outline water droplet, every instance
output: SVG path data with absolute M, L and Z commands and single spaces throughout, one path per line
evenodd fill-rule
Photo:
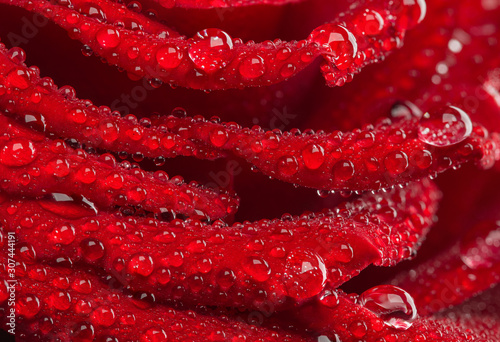
M 158 63 L 162 68 L 167 69 L 171 69 L 175 68 L 180 65 L 181 62 L 184 55 L 183 51 L 180 50 L 179 47 L 172 45 L 166 45 L 159 48 L 156 53 L 156 59 Z
M 70 224 L 64 224 L 66 225 L 59 226 L 53 229 L 51 233 L 49 233 L 49 240 L 56 244 L 60 244 L 67 245 L 74 241 L 75 237 L 76 237 L 75 228 Z
M 408 167 L 408 158 L 405 152 L 399 151 L 393 151 L 386 155 L 384 159 L 384 164 L 386 168 L 391 175 L 398 175 L 404 172 Z
M 336 180 L 342 181 L 346 181 L 350 179 L 354 176 L 355 172 L 355 168 L 353 163 L 351 161 L 347 160 L 340 160 L 334 165 L 333 170 L 333 174 Z
M 71 305 L 71 297 L 68 292 L 62 291 L 57 291 L 50 295 L 49 300 L 49 305 L 50 305 L 58 310 L 64 311 L 69 309 Z
M 211 28 L 198 32 L 193 39 L 188 51 L 188 55 L 197 68 L 209 73 L 213 73 L 225 67 L 229 62 L 232 57 L 233 42 L 230 36 L 225 32 L 219 29 Z
M 420 121 L 418 131 L 418 136 L 420 140 L 427 144 L 440 147 L 453 145 L 461 142 L 471 135 L 472 129 L 472 123 L 470 117 L 464 111 L 457 107 L 452 106 L 448 106 L 425 113 Z
M 390 116 L 395 119 L 403 119 L 408 120 L 414 118 L 422 118 L 422 112 L 416 105 L 409 101 L 398 101 L 390 108 Z
M 72 282 L 71 287 L 76 291 L 83 294 L 90 294 L 92 291 L 92 284 L 90 280 L 81 278 L 77 278 Z
M 317 144 L 310 144 L 304 148 L 302 152 L 302 156 L 304 163 L 306 167 L 312 170 L 318 169 L 324 162 L 325 156 L 324 150 L 322 146 Z
M 460 256 L 465 265 L 472 269 L 479 269 L 490 268 L 499 263 L 500 261 L 500 221 L 484 221 L 479 223 L 469 232 L 463 238 L 460 243 Z
M 113 325 L 116 319 L 116 317 L 115 313 L 113 309 L 107 306 L 100 306 L 93 311 L 91 317 L 92 321 L 97 324 L 105 327 L 109 327 Z
M 332 257 L 335 261 L 343 263 L 347 263 L 351 261 L 352 260 L 354 256 L 354 252 L 352 247 L 349 243 L 345 242 L 346 243 L 334 243 L 330 251 Z
M 95 334 L 94 327 L 91 323 L 85 322 L 78 322 L 73 328 L 71 332 L 71 340 L 74 342 L 91 342 L 94 340 Z
M 154 263 L 152 257 L 145 253 L 138 253 L 133 255 L 130 260 L 128 264 L 128 269 L 131 274 L 137 274 L 143 276 L 149 276 L 153 272 L 154 268 Z
M 99 260 L 104 256 L 105 252 L 105 248 L 101 241 L 97 239 L 92 238 L 88 238 L 80 241 L 80 246 L 83 257 L 89 261 L 93 262 Z
M 45 132 L 46 130 L 46 120 L 44 116 L 38 113 L 24 113 L 23 115 L 24 123 L 29 127 L 40 132 Z
M 359 302 L 360 304 L 376 314 L 384 320 L 385 324 L 397 329 L 406 330 L 412 325 L 412 321 L 417 317 L 417 310 L 412 297 L 404 290 L 395 286 L 389 285 L 381 285 L 372 288 L 362 293 L 359 298 Z
M 70 110 L 68 114 L 68 117 L 74 122 L 78 124 L 82 124 L 86 122 L 87 118 L 87 115 L 85 111 L 81 109 L 77 108 L 73 108 L 75 109 Z
M 97 20 L 102 22 L 106 21 L 106 16 L 101 7 L 97 5 L 90 2 L 84 2 L 86 3 L 76 5 L 76 9 L 82 14 L 86 16 Z
M 351 333 L 354 337 L 360 338 L 366 335 L 367 331 L 368 330 L 365 322 L 361 321 L 354 321 L 349 325 L 349 329 Z
M 216 128 L 209 132 L 209 137 L 212 144 L 217 147 L 222 147 L 227 141 L 229 137 L 229 136 L 226 130 L 222 128 Z
M 259 77 L 264 74 L 266 69 L 264 60 L 261 56 L 255 55 L 257 56 L 253 56 L 247 57 L 243 59 L 239 66 L 239 71 L 242 76 L 247 79 L 254 79 Z
M 296 67 L 295 65 L 291 63 L 287 63 L 282 66 L 280 70 L 280 75 L 285 78 L 291 77 L 295 72 L 296 71 Z
M 113 48 L 117 47 L 120 43 L 120 36 L 119 31 L 116 30 L 111 28 L 103 28 L 98 31 L 96 35 L 96 39 L 99 44 L 102 48 Z
M 426 14 L 426 10 L 427 8 L 425 0 L 405 0 L 403 1 L 397 1 L 393 2 L 389 9 L 393 13 L 396 15 L 396 25 L 400 30 L 409 29 L 413 28 L 423 20 Z
M 229 269 L 223 269 L 217 274 L 217 278 L 216 279 L 217 283 L 222 290 L 226 291 L 234 285 L 236 278 L 236 277 L 233 271 Z
M 113 189 L 118 190 L 122 188 L 123 186 L 124 181 L 123 176 L 117 173 L 114 172 L 107 176 L 105 181 L 106 185 Z
M 67 176 L 70 172 L 70 167 L 68 161 L 64 159 L 57 158 L 52 160 L 47 164 L 47 168 L 49 172 L 50 172 L 57 177 L 61 178 Z
M 246 273 L 254 279 L 259 282 L 263 282 L 269 279 L 271 274 L 271 270 L 267 262 L 263 259 L 256 256 L 252 256 L 247 258 L 243 264 L 243 268 Z
M 376 11 L 367 9 L 367 10 L 357 17 L 355 21 L 356 25 L 361 32 L 369 36 L 374 36 L 379 34 L 382 30 L 384 25 L 384 21 L 381 15 Z
M 24 166 L 30 164 L 36 157 L 36 150 L 34 144 L 29 140 L 16 138 L 9 141 L 4 145 L 0 151 L 0 163 L 7 166 L 15 167 Z
M 284 276 L 284 283 L 287 289 L 288 295 L 296 299 L 306 299 L 314 296 L 320 293 L 326 284 L 327 276 L 327 271 L 324 261 L 320 255 L 313 251 L 299 248 L 298 248 L 290 252 L 286 260 Z
M 13 47 L 7 52 L 7 56 L 14 62 L 20 64 L 25 62 L 26 58 L 26 54 L 24 50 L 18 47 Z
M 37 257 L 36 252 L 34 248 L 31 244 L 25 242 L 21 242 L 17 244 L 17 248 L 20 256 L 23 261 L 29 264 L 31 264 L 35 263 Z
M 309 40 L 318 44 L 323 47 L 325 56 L 340 70 L 344 70 L 350 67 L 353 62 L 358 50 L 357 43 L 355 37 L 348 29 L 343 26 L 334 24 L 325 24 L 314 30 L 309 37 Z
M 31 76 L 29 72 L 23 68 L 16 68 L 7 74 L 6 79 L 6 84 L 12 87 L 17 88 L 23 90 L 28 88 L 31 84 Z
M 325 306 L 331 308 L 335 308 L 340 303 L 339 299 L 338 294 L 336 291 L 328 290 L 330 289 L 325 289 L 321 294 L 319 297 L 320 303 Z
M 146 331 L 143 336 L 142 340 L 145 342 L 166 342 L 168 341 L 166 332 L 161 328 L 157 327 L 159 328 L 151 328 Z
M 279 158 L 277 163 L 277 167 L 280 174 L 284 176 L 289 176 L 293 175 L 298 172 L 299 165 L 297 159 L 293 156 L 284 156 L 280 158 Z
M 40 311 L 41 305 L 38 297 L 32 294 L 26 294 L 16 301 L 16 311 L 19 315 L 29 319 L 33 317 Z

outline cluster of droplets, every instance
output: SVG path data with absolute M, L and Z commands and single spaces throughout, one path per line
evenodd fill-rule
M 60 258 L 56 263 L 58 267 L 49 266 L 40 264 L 23 252 L 19 254 L 17 269 L 18 282 L 16 286 L 17 298 L 15 306 L 17 315 L 23 320 L 29 320 L 30 325 L 24 328 L 23 332 L 28 337 L 33 334 L 47 338 L 58 336 L 80 342 L 90 342 L 96 339 L 108 341 L 120 341 L 131 337 L 130 328 L 135 329 L 133 335 L 142 341 L 166 342 L 170 340 L 172 331 L 167 327 L 183 324 L 182 333 L 176 332 L 176 337 L 186 333 L 187 338 L 193 334 L 202 335 L 209 341 L 221 341 L 226 337 L 231 338 L 235 341 L 245 341 L 247 337 L 256 336 L 282 337 L 284 341 L 302 341 L 285 332 L 272 332 L 266 329 L 248 330 L 244 324 L 235 321 L 221 320 L 208 314 L 200 314 L 194 311 L 183 312 L 169 307 L 157 305 L 154 295 L 146 293 L 134 295 L 122 292 L 122 286 L 112 277 L 102 278 L 74 269 L 69 274 L 65 268 L 71 265 L 70 259 Z M 0 304 L 5 305 L 8 298 L 7 284 L 4 278 L 0 283 Z M 150 317 L 160 317 L 161 321 L 151 322 Z
M 107 206 L 113 203 L 120 205 L 128 204 L 141 207 L 154 212 L 159 208 L 163 208 L 183 214 L 192 214 L 196 216 L 217 218 L 222 217 L 235 210 L 238 201 L 234 198 L 223 193 L 217 194 L 208 189 L 204 189 L 195 183 L 185 184 L 181 178 L 168 179 L 159 174 L 149 174 L 137 168 L 133 169 L 127 164 L 118 165 L 114 157 L 108 154 L 104 154 L 98 158 L 81 150 L 74 150 L 68 147 L 66 143 L 60 140 L 51 141 L 32 133 L 18 134 L 19 138 L 13 138 L 11 134 L 16 126 L 7 118 L 0 116 L 4 134 L 0 143 L 0 165 L 5 175 L 5 180 L 1 187 L 8 191 L 13 191 L 20 183 L 24 186 L 31 184 L 31 192 L 38 196 L 48 191 L 53 192 L 65 192 L 69 191 L 75 193 L 82 191 L 89 200 Z M 206 196 L 213 197 L 210 206 L 201 207 L 202 202 L 197 200 Z M 62 181 L 69 178 L 74 181 L 72 187 L 68 188 Z M 97 185 L 107 190 L 103 194 L 96 191 Z M 37 152 L 41 150 L 45 150 L 44 155 Z M 227 208 L 224 203 L 232 202 Z M 47 178 L 50 174 L 55 177 Z M 181 192 L 175 190 L 182 188 Z
M 78 251 L 79 259 L 91 265 L 104 267 L 109 271 L 121 274 L 135 290 L 150 291 L 161 297 L 199 303 L 210 303 L 223 301 L 224 305 L 234 306 L 257 307 L 268 298 L 275 298 L 276 304 L 280 306 L 286 296 L 298 301 L 313 297 L 322 292 L 327 283 L 340 285 L 369 264 L 360 264 L 370 252 L 374 258 L 387 254 L 387 249 L 404 249 L 403 245 L 415 243 L 400 236 L 403 232 L 398 230 L 386 236 L 388 242 L 372 241 L 379 246 L 380 250 L 352 236 L 337 237 L 346 225 L 377 223 L 385 222 L 397 226 L 396 215 L 383 206 L 366 207 L 373 200 L 365 199 L 333 212 L 322 214 L 306 214 L 299 217 L 283 216 L 281 220 L 263 220 L 253 223 L 236 224 L 232 227 L 226 227 L 219 221 L 210 226 L 195 220 L 174 220 L 170 223 L 104 214 L 96 215 L 88 204 L 83 206 L 64 194 L 53 194 L 50 201 L 2 204 L 8 226 L 23 226 L 20 238 L 24 240 L 24 255 L 30 255 L 29 259 L 35 260 L 37 255 L 45 259 L 61 257 L 61 250 L 55 254 L 51 246 L 61 246 L 63 251 Z M 397 251 L 389 256 L 394 262 L 411 255 Z M 318 240 L 322 241 L 323 250 L 314 249 Z M 383 240 L 387 232 L 373 232 Z M 409 201 L 416 195 L 407 193 Z M 433 213 L 433 208 L 422 208 Z M 372 210 L 375 217 L 368 218 Z M 206 232 L 201 234 L 194 233 L 200 230 Z M 63 255 L 74 258 L 72 253 Z M 418 235 L 421 226 L 413 235 Z M 400 214 L 400 220 L 404 220 L 404 215 Z M 406 228 L 413 229 L 413 223 Z M 261 234 L 263 228 L 268 234 Z M 373 233 L 367 232 L 367 238 Z
M 192 38 L 186 39 L 164 25 L 151 20 L 141 13 L 142 5 L 134 1 L 128 5 L 76 1 L 75 5 L 65 1 L 58 4 L 44 3 L 26 7 L 48 17 L 67 29 L 73 38 L 81 40 L 85 45 L 83 53 L 90 56 L 94 51 L 110 63 L 125 69 L 132 79 L 148 78 L 152 87 L 156 87 L 164 83 L 186 85 L 190 87 L 209 89 L 241 87 L 251 85 L 266 85 L 288 79 L 309 64 L 322 53 L 328 63 L 322 67 L 329 85 L 340 85 L 352 79 L 353 74 L 362 67 L 379 59 L 398 46 L 405 30 L 412 27 L 421 20 L 425 12 L 425 2 L 419 1 L 410 3 L 397 1 L 398 7 L 383 11 L 369 8 L 350 13 L 353 27 L 349 28 L 344 22 L 323 25 L 312 32 L 308 39 L 297 42 L 267 41 L 256 45 L 253 41 L 243 45 L 241 39 L 233 38 L 220 29 L 210 28 L 198 32 Z M 118 55 L 127 56 L 130 62 L 119 59 Z

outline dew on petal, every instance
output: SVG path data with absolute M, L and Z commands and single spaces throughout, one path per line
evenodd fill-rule
M 13 167 L 25 166 L 33 162 L 37 155 L 37 153 L 34 144 L 30 140 L 22 139 L 13 139 L 9 141 L 2 147 L 0 151 L 0 164 Z
M 327 272 L 325 263 L 321 256 L 314 251 L 299 248 L 294 250 L 287 256 L 284 275 L 284 281 L 289 296 L 298 299 L 306 299 L 315 296 L 323 290 L 327 280 Z
M 439 147 L 444 147 L 453 145 L 462 142 L 471 135 L 473 126 L 469 115 L 460 108 L 452 106 L 445 107 L 433 110 L 424 114 L 420 121 L 418 129 L 418 136 L 420 140 L 427 144 Z
M 349 69 L 353 62 L 358 50 L 356 39 L 352 33 L 348 29 L 341 25 L 333 24 L 325 24 L 314 30 L 309 37 L 309 40 L 318 44 L 325 49 L 325 55 L 330 58 L 337 68 L 341 70 Z
M 243 264 L 243 268 L 246 273 L 255 280 L 259 282 L 263 282 L 269 279 L 271 275 L 271 269 L 268 264 L 265 260 L 261 258 L 256 256 L 252 256 L 247 258 Z
M 219 29 L 211 28 L 198 32 L 193 39 L 188 51 L 188 55 L 197 68 L 207 73 L 213 73 L 227 66 L 232 57 L 233 42 L 230 36 L 225 32 Z
M 399 330 L 406 330 L 412 326 L 412 322 L 417 316 L 417 310 L 413 299 L 409 293 L 398 287 L 391 285 L 381 285 L 372 288 L 362 293 L 359 299 L 359 303 L 363 306 L 376 314 L 384 320 L 385 324 Z

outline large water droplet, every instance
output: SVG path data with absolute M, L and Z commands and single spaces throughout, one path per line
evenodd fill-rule
M 359 303 L 382 318 L 385 324 L 394 328 L 402 330 L 406 330 L 412 325 L 412 321 L 417 317 L 417 310 L 411 295 L 402 289 L 391 285 L 381 285 L 372 288 L 362 293 L 359 298 Z
M 332 61 L 338 69 L 343 70 L 347 69 L 353 62 L 358 50 L 357 43 L 355 37 L 348 29 L 343 26 L 335 24 L 326 24 L 319 27 L 312 32 L 308 39 L 318 44 L 324 48 L 326 57 Z
M 489 268 L 496 264 L 500 263 L 500 221 L 484 221 L 477 224 L 462 240 L 460 244 L 460 256 L 465 265 L 472 269 Z
M 469 137 L 472 131 L 472 123 L 469 115 L 459 108 L 454 106 L 448 106 L 428 112 L 426 112 L 421 119 L 418 130 L 418 136 L 420 140 L 428 144 L 439 147 L 448 146 L 459 143 Z
M 36 150 L 34 144 L 30 140 L 24 139 L 12 139 L 6 143 L 4 147 L 0 151 L 0 163 L 7 166 L 15 167 L 24 166 L 29 164 L 35 159 L 36 155 Z
M 316 295 L 321 292 L 326 284 L 327 276 L 327 272 L 325 264 L 321 256 L 314 251 L 298 248 L 291 252 L 286 259 L 284 278 L 284 282 L 288 292 L 288 295 L 297 299 L 306 299 Z
M 193 41 L 190 46 L 188 52 L 190 58 L 197 68 L 209 73 L 213 73 L 220 69 L 224 68 L 228 63 L 232 56 L 233 43 L 231 37 L 225 32 L 219 29 L 211 28 L 198 32 L 193 39 Z

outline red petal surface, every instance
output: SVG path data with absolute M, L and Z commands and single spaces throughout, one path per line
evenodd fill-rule
M 498 288 L 492 288 L 499 280 L 498 173 L 500 154 L 498 1 L 448 0 L 436 2 L 375 0 L 369 1 L 185 1 L 32 1 L 2 0 L 1 41 L 25 47 L 0 48 L 0 209 L 2 260 L 1 277 L 19 281 L 14 304 L 4 281 L 0 283 L 1 317 L 15 306 L 15 333 L 8 324 L 2 327 L 22 340 L 170 341 L 305 341 L 309 342 L 498 341 Z M 165 171 L 212 185 L 218 190 L 184 182 L 181 176 L 169 178 Z M 439 190 L 426 178 L 468 164 L 460 171 L 439 175 Z M 94 53 L 116 69 L 80 56 L 81 42 L 85 57 Z M 24 65 L 26 58 L 53 76 L 41 79 L 38 67 Z M 420 249 L 416 259 L 385 269 L 413 256 Z M 195 89 L 159 87 L 164 83 Z M 384 285 L 398 273 L 394 285 Z M 440 222 L 427 234 L 438 217 Z M 441 191 L 444 196 L 438 212 Z
M 384 58 L 392 50 L 398 47 L 407 29 L 412 27 L 422 20 L 425 13 L 425 3 L 394 4 L 386 11 L 387 1 L 380 0 L 368 2 L 368 8 L 358 8 L 345 15 L 347 20 L 323 25 L 316 28 L 306 40 L 286 42 L 278 40 L 259 43 L 249 42 L 244 45 L 241 39 L 232 38 L 225 31 L 210 28 L 200 31 L 192 38 L 179 37 L 166 26 L 163 33 L 152 34 L 143 31 L 137 26 L 137 30 L 119 27 L 108 21 L 104 6 L 97 0 L 91 4 L 103 9 L 98 14 L 88 17 L 75 10 L 45 2 L 11 1 L 4 0 L 3 3 L 15 5 L 45 16 L 68 31 L 72 37 L 81 41 L 95 53 L 106 59 L 109 64 L 116 65 L 127 71 L 132 79 L 147 78 L 160 85 L 162 82 L 197 89 L 223 89 L 274 84 L 290 78 L 306 67 L 320 54 L 326 57 L 321 70 L 330 86 L 342 85 L 363 67 Z M 371 10 L 377 18 L 367 22 L 365 10 Z M 380 28 L 371 30 L 373 20 L 377 22 Z M 129 11 L 124 5 L 120 11 L 125 12 Z M 112 10 L 118 11 L 112 6 L 108 6 Z
M 354 276 L 371 263 L 379 265 L 392 265 L 414 254 L 435 215 L 439 195 L 436 188 L 428 181 L 382 195 L 370 195 L 335 210 L 269 221 L 265 220 L 225 227 L 220 221 L 210 226 L 196 221 L 175 220 L 169 224 L 150 219 L 127 218 L 120 215 L 101 214 L 80 219 L 71 219 L 77 209 L 71 210 L 69 217 L 67 207 L 49 202 L 5 201 L 0 208 L 0 216 L 7 230 L 18 234 L 18 238 L 44 262 L 63 257 L 85 262 L 104 268 L 108 273 L 120 275 L 120 280 L 135 290 L 151 292 L 160 298 L 198 305 L 239 306 L 257 310 L 264 303 L 272 302 L 276 311 L 288 305 L 287 301 L 302 301 L 318 294 L 328 283 L 335 287 Z M 26 223 L 25 217 L 33 218 Z M 27 227 L 19 231 L 18 226 Z
M 180 310 L 156 303 L 153 297 L 141 297 L 127 291 L 112 277 L 91 272 L 83 268 L 71 268 L 33 263 L 33 260 L 22 260 L 15 269 L 17 302 L 15 308 L 17 316 L 17 328 L 21 331 L 18 336 L 22 341 L 92 341 L 96 340 L 109 341 L 134 340 L 148 342 L 170 341 L 173 337 L 176 341 L 257 341 L 277 339 L 290 342 L 311 342 L 315 340 L 279 329 L 273 330 L 248 325 L 226 316 L 217 316 L 209 310 L 203 314 L 190 310 Z M 8 283 L 8 260 L 4 252 L 1 260 L 0 305 L 4 325 L 10 323 L 9 312 L 10 308 L 7 299 L 12 283 Z M 3 235 L 4 242 L 9 241 L 7 235 Z
M 238 200 L 230 195 L 224 194 L 217 194 L 196 184 L 185 184 L 181 178 L 168 179 L 165 173 L 152 174 L 138 169 L 131 169 L 129 165 L 124 164 L 118 165 L 114 157 L 108 154 L 98 157 L 81 150 L 74 150 L 61 140 L 51 140 L 44 138 L 41 134 L 30 131 L 0 114 L 0 133 L 2 134 L 0 156 L 0 173 L 3 181 L 1 185 L 3 191 L 39 197 L 52 193 L 64 193 L 68 195 L 81 195 L 101 207 L 109 207 L 128 204 L 141 207 L 146 210 L 157 213 L 169 211 L 180 214 L 214 218 L 224 217 L 235 210 Z M 119 134 L 111 129 L 111 134 Z

